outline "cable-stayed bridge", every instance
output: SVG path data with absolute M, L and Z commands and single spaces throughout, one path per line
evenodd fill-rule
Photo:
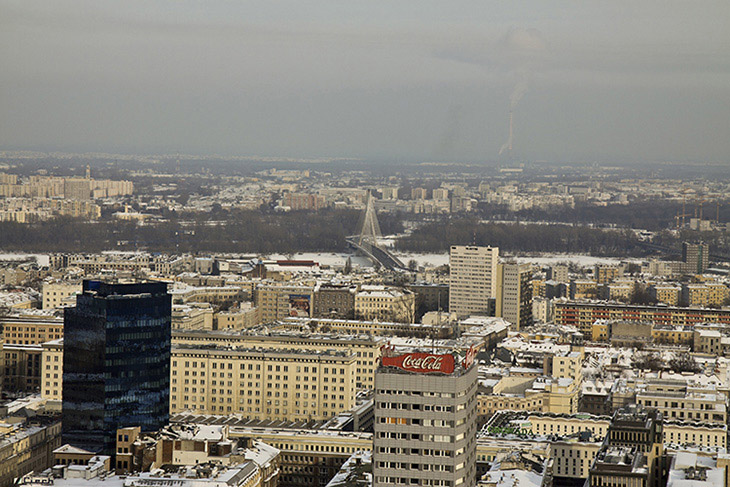
M 361 217 L 358 227 L 359 231 L 359 235 L 347 237 L 347 243 L 357 251 L 363 254 L 370 259 L 373 263 L 377 263 L 390 270 L 405 270 L 406 266 L 383 246 L 379 243 L 379 239 L 382 235 L 373 203 L 372 195 L 368 193 L 368 198 L 365 210 Z

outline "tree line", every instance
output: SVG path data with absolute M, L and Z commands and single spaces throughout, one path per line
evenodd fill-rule
M 215 252 L 290 253 L 302 251 L 342 251 L 345 247 L 345 237 L 356 233 L 360 212 L 353 210 L 328 210 L 316 212 L 296 212 L 282 213 L 264 212 L 252 210 L 210 215 L 210 219 L 175 220 L 143 225 L 125 221 L 110 221 L 92 222 L 63 218 L 29 224 L 10 222 L 0 222 L 0 249 L 7 251 L 46 252 L 97 252 L 105 250 L 129 250 L 144 249 L 155 252 Z M 404 227 L 397 218 L 386 216 L 378 218 L 384 233 L 400 233 Z
M 464 245 L 495 246 L 510 252 L 572 252 L 589 253 L 595 255 L 639 255 L 643 253 L 633 232 L 629 230 L 609 231 L 585 227 L 556 224 L 485 223 L 471 218 L 462 218 L 428 223 L 414 230 L 410 235 L 400 238 L 397 242 L 397 248 L 404 251 L 425 252 L 446 252 L 451 245 Z

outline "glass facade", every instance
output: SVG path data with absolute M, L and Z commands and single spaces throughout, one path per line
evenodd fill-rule
M 78 296 L 76 308 L 66 308 L 64 318 L 63 430 L 63 441 L 92 451 L 113 454 L 117 427 L 140 426 L 143 431 L 154 431 L 169 422 L 169 379 L 171 328 L 171 299 L 165 283 L 110 284 L 98 281 L 84 281 L 82 295 Z

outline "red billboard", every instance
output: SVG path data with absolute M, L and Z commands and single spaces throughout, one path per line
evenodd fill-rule
M 396 356 L 383 356 L 381 360 L 383 366 L 391 366 L 400 368 L 409 372 L 420 373 L 439 373 L 450 374 L 454 372 L 455 364 L 454 355 L 448 354 L 409 353 Z

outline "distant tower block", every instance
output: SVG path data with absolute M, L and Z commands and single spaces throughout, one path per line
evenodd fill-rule
M 87 164 L 86 169 L 86 179 L 91 179 L 91 170 L 90 165 Z

